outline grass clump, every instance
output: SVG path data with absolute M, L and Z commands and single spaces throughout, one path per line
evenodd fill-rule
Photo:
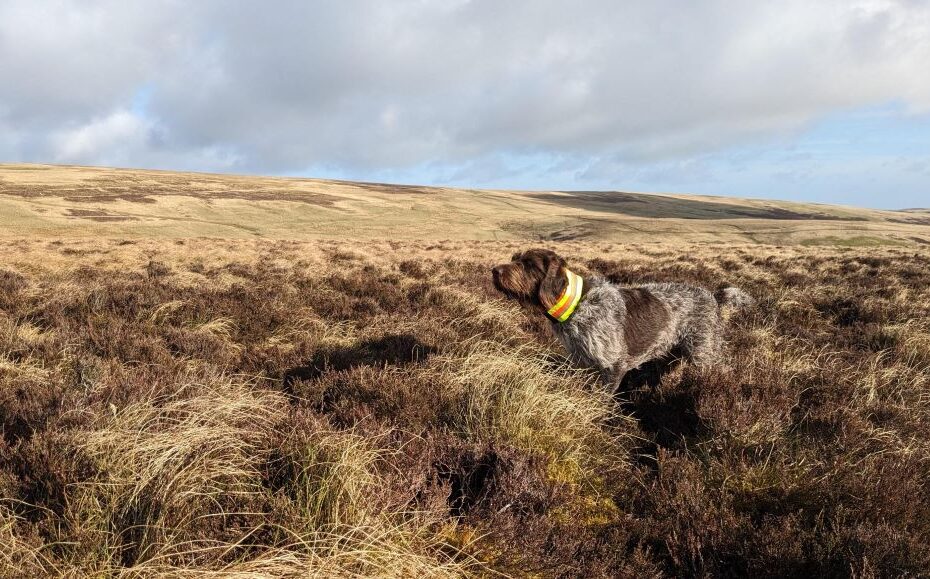
M 450 406 L 454 413 L 452 420 L 453 427 L 463 438 L 479 441 L 505 442 L 529 452 L 543 454 L 556 461 L 591 466 L 600 461 L 618 469 L 624 466 L 626 455 L 620 446 L 618 437 L 611 435 L 609 425 L 616 418 L 612 394 L 596 384 L 592 374 L 571 368 L 563 360 L 554 360 L 550 354 L 529 346 L 511 348 L 483 341 L 457 355 L 443 359 L 440 366 L 452 377 L 451 383 L 457 390 L 457 400 Z
M 5 263 L 0 278 L 0 576 L 240 577 L 533 575 L 538 576 L 922 576 L 930 570 L 930 498 L 925 481 L 930 477 L 930 259 L 899 247 L 603 246 L 594 241 L 563 242 L 558 249 L 580 270 L 623 283 L 671 281 L 744 287 L 759 305 L 728 317 L 726 365 L 711 370 L 661 363 L 642 368 L 616 393 L 602 389 L 589 371 L 573 368 L 541 319 L 500 298 L 489 282 L 488 267 L 521 248 L 510 242 L 325 242 L 187 240 L 183 243 L 98 241 L 62 245 L 23 241 L 0 247 Z

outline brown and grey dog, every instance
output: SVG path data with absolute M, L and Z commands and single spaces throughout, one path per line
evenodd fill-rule
M 567 269 L 565 260 L 552 251 L 544 249 L 533 249 L 513 255 L 511 262 L 492 267 L 494 285 L 498 290 L 549 317 L 555 334 L 576 362 L 599 370 L 604 386 L 616 386 L 627 372 L 651 360 L 662 358 L 676 351 L 695 365 L 710 366 L 720 362 L 722 347 L 722 307 L 741 307 L 753 303 L 752 298 L 740 289 L 732 287 L 722 289 L 715 295 L 703 288 L 677 283 L 651 283 L 633 287 L 621 287 L 595 275 L 583 278 Z

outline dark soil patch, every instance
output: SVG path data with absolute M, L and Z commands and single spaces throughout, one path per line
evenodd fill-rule
M 622 214 L 638 217 L 696 219 L 732 219 L 745 218 L 786 220 L 864 221 L 864 218 L 839 216 L 818 212 L 803 213 L 778 207 L 751 207 L 723 202 L 693 200 L 652 195 L 604 191 L 566 191 L 555 193 L 544 192 L 526 194 L 531 198 L 569 207 Z
M 98 222 L 132 221 L 137 221 L 138 218 L 130 216 L 109 214 L 103 211 L 96 210 L 68 209 L 68 217 L 87 219 Z
M 374 192 L 389 194 L 435 195 L 439 191 L 435 188 L 420 186 L 392 184 L 371 182 L 346 182 L 341 184 Z
M 128 175 L 124 177 L 104 177 L 86 180 L 74 185 L 30 185 L 16 184 L 0 180 L 0 194 L 26 198 L 61 197 L 70 202 L 85 203 L 103 203 L 117 201 L 151 204 L 156 202 L 156 197 L 169 196 L 185 196 L 201 199 L 240 199 L 254 201 L 289 201 L 306 203 L 326 207 L 334 207 L 339 198 L 325 193 L 269 187 L 217 179 L 192 180 L 171 176 L 160 176 L 143 179 Z

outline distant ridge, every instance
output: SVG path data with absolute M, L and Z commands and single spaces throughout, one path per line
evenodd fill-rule
M 821 204 L 680 194 L 655 194 L 614 191 L 534 191 L 486 190 L 303 178 L 272 177 L 34 164 L 0 164 L 0 235 L 60 237 L 100 236 L 134 238 L 239 237 L 357 239 L 458 239 L 551 242 L 581 239 L 615 242 L 679 242 L 790 244 L 912 245 L 929 234 L 930 208 L 887 211 Z

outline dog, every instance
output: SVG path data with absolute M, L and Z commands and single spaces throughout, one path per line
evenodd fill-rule
M 722 308 L 742 308 L 754 303 L 753 298 L 739 288 L 726 287 L 714 294 L 703 288 L 680 283 L 649 283 L 634 287 L 622 287 L 597 276 L 583 277 L 567 268 L 565 259 L 548 249 L 531 249 L 514 255 L 510 262 L 492 267 L 493 285 L 506 296 L 547 316 L 552 323 L 552 330 L 575 362 L 598 370 L 604 387 L 616 387 L 627 373 L 645 363 L 678 353 L 691 363 L 701 367 L 714 366 L 721 361 L 723 327 Z

